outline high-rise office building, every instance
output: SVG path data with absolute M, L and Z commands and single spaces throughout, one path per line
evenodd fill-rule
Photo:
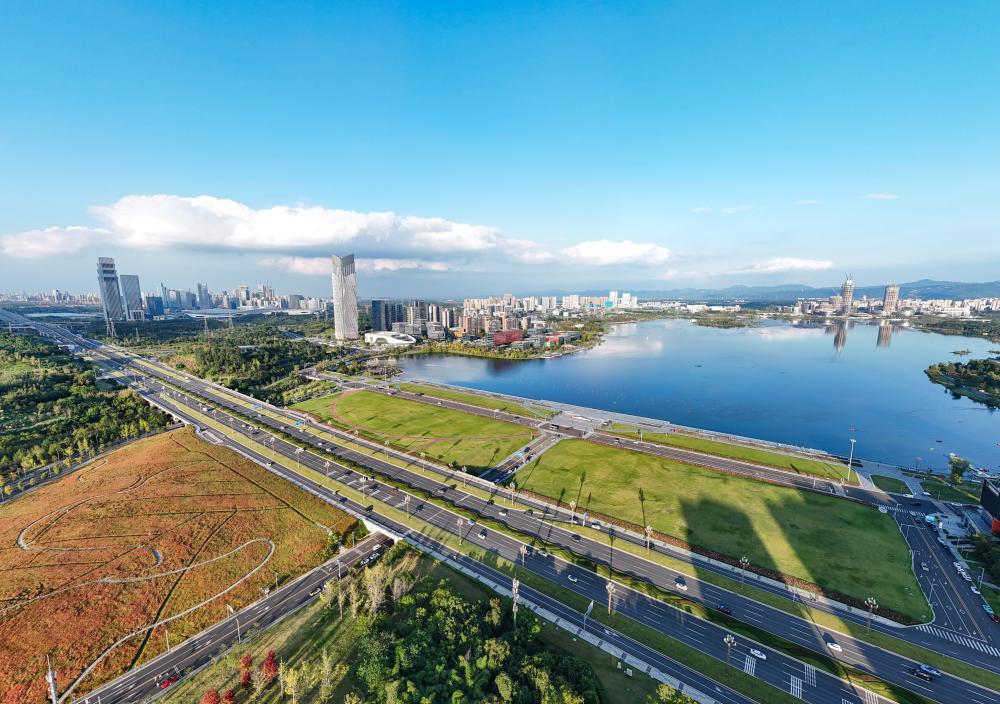
M 119 286 L 119 282 L 114 260 L 107 257 L 99 257 L 97 265 L 97 269 L 99 288 L 105 319 L 109 322 L 122 320 L 126 317 Z
M 146 295 L 144 298 L 144 304 L 147 314 L 151 317 L 155 317 L 164 315 L 164 307 L 162 297 L 154 295 Z
M 372 320 L 373 330 L 379 332 L 392 330 L 393 323 L 404 322 L 403 307 L 400 302 L 381 299 L 374 299 L 372 302 Z
M 121 294 L 123 299 L 125 316 L 129 320 L 141 320 L 144 316 L 141 293 L 140 283 L 137 275 L 129 275 L 123 274 L 119 276 Z
M 200 309 L 207 309 L 212 308 L 212 301 L 207 284 L 197 283 L 197 304 Z
M 853 305 L 854 282 L 850 275 L 848 275 L 843 284 L 841 293 L 842 307 L 842 311 L 844 315 L 850 315 Z
M 883 301 L 883 314 L 887 315 L 897 312 L 899 304 L 900 285 L 896 284 L 890 284 L 885 289 Z
M 171 292 L 161 281 L 160 286 L 160 298 L 165 311 L 173 308 L 173 305 Z
M 341 257 L 335 255 L 331 256 L 333 268 L 332 279 L 335 333 L 336 338 L 340 340 L 351 340 L 358 339 L 358 318 L 355 267 L 354 256 L 352 254 Z

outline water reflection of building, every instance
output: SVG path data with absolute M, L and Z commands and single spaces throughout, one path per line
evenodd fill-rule
M 879 328 L 877 338 L 877 347 L 890 347 L 893 331 L 893 327 L 889 322 L 884 322 L 879 325 Z
M 835 350 L 839 351 L 843 349 L 846 344 L 848 329 L 848 323 L 845 319 L 837 322 L 835 326 L 834 343 Z

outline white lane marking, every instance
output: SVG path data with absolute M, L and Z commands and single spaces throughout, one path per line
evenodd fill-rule
M 804 668 L 805 682 L 810 686 L 816 687 L 816 668 L 813 666 L 805 663 Z
M 754 675 L 755 668 L 756 664 L 756 658 L 747 653 L 743 669 L 744 672 L 752 676 Z
M 802 699 L 802 679 L 794 676 L 790 676 L 790 693 L 797 698 Z

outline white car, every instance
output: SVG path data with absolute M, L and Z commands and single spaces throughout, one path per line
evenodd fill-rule
M 975 585 L 973 585 L 975 584 L 971 585 L 971 589 L 972 593 L 976 595 L 980 595 L 981 593 L 980 589 Z
M 767 660 L 766 654 L 759 650 L 755 649 L 750 649 L 750 655 L 760 660 Z
M 680 590 L 684 591 L 688 591 L 688 586 L 684 580 L 678 577 L 675 581 L 675 587 Z
M 578 579 L 572 574 L 568 574 L 567 577 L 568 581 L 572 583 L 577 583 Z
M 913 499 L 914 497 L 914 495 L 909 493 L 905 494 L 903 496 L 908 499 Z
M 972 581 L 971 575 L 967 572 L 963 572 L 961 575 L 964 580 L 968 582 Z
M 836 652 L 842 652 L 842 648 L 839 644 L 834 641 L 828 641 L 827 646 L 832 650 Z

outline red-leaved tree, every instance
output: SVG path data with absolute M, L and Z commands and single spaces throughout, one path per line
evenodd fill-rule
M 245 689 L 249 689 L 252 685 L 252 670 L 244 670 L 242 673 L 240 683 L 241 688 Z
M 229 689 L 224 693 L 223 698 L 223 704 L 234 704 L 236 697 L 236 693 L 234 689 Z
M 261 667 L 261 672 L 266 682 L 271 682 L 278 676 L 279 669 L 275 654 L 273 650 L 269 650 Z
M 211 689 L 204 693 L 201 700 L 202 704 L 221 704 L 221 697 L 219 692 L 215 689 Z
M 243 655 L 240 659 L 239 664 L 241 669 L 246 670 L 252 668 L 253 664 L 253 658 L 251 654 L 248 653 Z

